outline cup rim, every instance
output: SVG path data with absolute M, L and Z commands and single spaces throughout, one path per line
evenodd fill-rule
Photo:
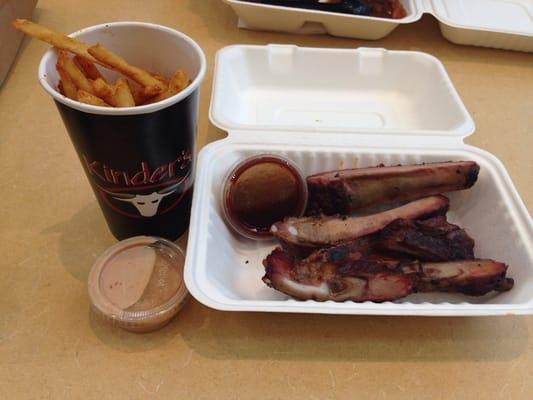
M 69 107 L 86 113 L 102 115 L 137 115 L 155 112 L 168 107 L 177 103 L 189 96 L 193 92 L 198 89 L 204 78 L 206 73 L 207 65 L 205 54 L 199 45 L 191 38 L 185 34 L 176 30 L 162 25 L 144 22 L 132 21 L 119 21 L 115 22 L 104 23 L 83 28 L 66 36 L 75 38 L 84 33 L 96 31 L 106 28 L 110 28 L 122 26 L 141 26 L 156 30 L 160 30 L 178 36 L 189 44 L 197 53 L 200 59 L 200 69 L 195 78 L 188 87 L 175 95 L 156 103 L 132 107 L 126 107 L 118 108 L 89 105 L 70 99 L 59 92 L 52 86 L 48 82 L 46 76 L 46 65 L 50 58 L 54 55 L 55 51 L 53 47 L 47 50 L 41 59 L 38 70 L 38 79 L 40 84 L 53 99 Z

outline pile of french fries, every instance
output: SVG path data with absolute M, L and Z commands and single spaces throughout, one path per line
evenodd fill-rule
M 43 26 L 24 19 L 17 19 L 12 22 L 14 28 L 30 36 L 48 43 L 55 47 L 58 53 L 56 68 L 60 77 L 58 89 L 63 95 L 73 100 L 92 105 L 108 107 L 132 107 L 154 103 L 175 95 L 187 87 L 191 83 L 186 73 L 180 69 L 169 79 L 132 65 L 122 58 L 99 44 L 91 46 L 60 33 L 51 30 Z M 125 77 L 117 79 L 115 83 L 108 82 L 95 64 L 121 73 Z

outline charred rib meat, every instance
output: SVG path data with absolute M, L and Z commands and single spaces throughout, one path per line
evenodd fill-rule
M 383 270 L 384 272 L 369 274 L 354 274 L 349 271 L 339 269 L 336 264 L 325 263 L 312 268 L 300 267 L 294 263 L 292 256 L 278 247 L 264 261 L 266 272 L 263 281 L 269 286 L 295 298 L 303 300 L 313 299 L 319 301 L 335 300 L 340 302 L 348 300 L 359 301 L 384 301 L 397 299 L 408 295 L 412 290 L 412 283 L 408 276 L 392 272 L 385 272 L 385 268 L 376 264 L 374 270 Z
M 381 231 L 377 246 L 382 250 L 400 253 L 411 256 L 418 260 L 425 261 L 446 261 L 474 259 L 474 240 L 462 229 L 459 226 L 448 223 L 443 215 L 422 221 L 415 221 L 402 219 L 394 221 Z
M 440 263 L 421 263 L 422 269 L 416 286 L 418 291 L 424 292 L 435 291 L 458 292 L 473 296 L 480 296 L 494 290 L 500 292 L 509 290 L 513 287 L 514 283 L 513 279 L 505 277 L 508 266 L 502 263 L 491 260 L 465 260 L 461 261 Z
M 458 226 L 447 222 L 445 215 L 423 220 L 409 220 L 401 219 L 395 220 L 378 233 L 362 237 L 343 244 L 315 251 L 306 258 L 307 262 L 314 261 L 323 262 L 339 260 L 358 260 L 365 259 L 374 260 L 378 255 L 382 260 L 389 259 L 404 261 L 448 261 L 474 259 L 474 240 L 462 229 Z
M 309 176 L 307 180 L 309 191 L 309 214 L 320 212 L 328 215 L 339 214 L 348 214 L 357 210 L 382 204 L 388 204 L 400 201 L 408 201 L 442 193 L 470 188 L 476 182 L 479 171 L 479 165 L 471 161 L 436 163 L 408 166 L 362 168 L 334 171 Z
M 263 281 L 269 286 L 295 298 L 303 300 L 332 301 L 372 301 L 379 302 L 396 300 L 418 291 L 435 291 L 458 292 L 476 296 L 483 295 L 493 290 L 500 291 L 510 290 L 513 285 L 512 279 L 505 278 L 507 265 L 490 260 L 467 260 L 443 263 L 421 263 L 417 262 L 403 263 L 377 257 L 374 261 L 367 258 L 354 258 L 325 259 L 323 253 L 319 256 L 313 255 L 308 259 L 297 262 L 289 253 L 277 247 L 263 262 L 266 271 Z
M 411 202 L 399 207 L 376 214 L 366 216 L 338 217 L 340 216 L 320 217 L 288 218 L 273 225 L 270 231 L 280 240 L 292 246 L 309 247 L 314 248 L 334 245 L 378 232 L 396 219 L 422 219 L 445 214 L 449 206 L 449 200 L 443 196 L 432 196 Z
M 446 215 L 450 201 L 439 193 L 469 188 L 476 182 L 480 167 L 474 162 L 465 161 L 406 166 L 369 168 L 328 172 L 307 177 L 310 196 L 311 208 L 323 215 L 303 218 L 288 218 L 273 225 L 271 231 L 280 241 L 282 246 L 275 249 L 263 262 L 266 271 L 263 280 L 267 285 L 297 299 L 324 301 L 372 301 L 379 302 L 396 300 L 415 292 L 456 292 L 474 296 L 481 296 L 493 291 L 507 291 L 513 287 L 514 281 L 506 276 L 508 266 L 497 261 L 475 258 L 474 251 L 475 242 L 461 227 L 447 222 Z M 372 214 L 368 206 L 389 206 L 387 211 Z M 412 201 L 391 210 L 391 204 Z M 358 211 L 360 215 L 338 216 Z

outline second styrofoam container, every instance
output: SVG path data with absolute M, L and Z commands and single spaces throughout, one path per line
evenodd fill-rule
M 279 6 L 235 0 L 223 0 L 232 7 L 241 20 L 244 26 L 250 29 L 279 31 L 286 32 L 299 32 L 309 24 L 320 25 L 323 29 L 323 33 L 328 33 L 334 36 L 349 37 L 372 40 L 379 39 L 387 35 L 399 25 L 413 22 L 420 18 L 421 12 L 414 0 L 402 0 L 407 13 L 406 17 L 401 19 L 394 19 L 380 18 L 320 11 L 316 10 Z
M 438 19 L 443 36 L 454 43 L 461 44 L 533 52 L 533 2 L 529 0 L 431 0 L 431 6 L 428 11 Z
M 399 25 L 418 21 L 424 13 L 429 13 L 439 20 L 442 33 L 450 41 L 461 44 L 508 49 L 529 52 L 533 52 L 533 2 L 529 0 L 401 0 L 407 15 L 401 19 L 391 19 L 343 14 L 247 2 L 239 0 L 223 0 L 232 7 L 241 20 L 241 25 L 250 29 L 290 32 L 305 32 L 308 25 L 313 25 L 312 33 L 322 32 L 336 36 L 372 40 L 380 39 L 387 35 Z
M 273 45 L 267 46 L 232 46 L 219 51 L 216 61 L 210 117 L 214 124 L 228 131 L 228 138 L 206 145 L 199 154 L 184 281 L 192 295 L 207 306 L 222 310 L 348 314 L 413 315 L 489 315 L 533 313 L 533 223 L 502 164 L 491 154 L 463 143 L 464 138 L 473 132 L 474 124 L 440 62 L 433 57 L 423 53 L 360 48 L 356 50 L 334 49 L 317 49 Z M 470 190 L 450 194 L 451 204 L 450 219 L 464 227 L 476 240 L 476 255 L 481 258 L 494 258 L 510 265 L 508 275 L 516 280 L 515 287 L 509 292 L 476 297 L 445 293 L 416 294 L 394 302 L 374 303 L 296 301 L 266 286 L 261 280 L 264 271 L 262 260 L 276 246 L 276 242 L 253 241 L 237 235 L 223 219 L 220 195 L 223 178 L 236 163 L 250 156 L 263 153 L 277 154 L 290 159 L 306 174 L 341 168 L 433 162 L 451 160 L 474 160 L 482 166 L 478 183 Z M 333 56 L 336 62 L 333 67 L 329 61 Z

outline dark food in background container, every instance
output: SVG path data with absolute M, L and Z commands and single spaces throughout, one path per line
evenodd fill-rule
M 295 7 L 308 9 L 357 15 L 361 15 L 377 17 L 398 19 L 406 16 L 406 11 L 399 0 L 244 0 L 242 1 L 291 7 Z

